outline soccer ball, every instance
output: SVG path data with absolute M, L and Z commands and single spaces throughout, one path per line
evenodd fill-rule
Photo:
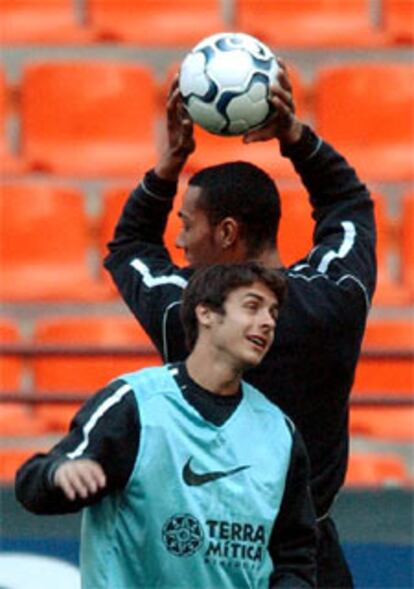
M 240 135 L 255 127 L 262 125 L 273 111 L 272 105 L 268 100 L 270 84 L 275 82 L 279 67 L 272 51 L 255 37 L 241 33 L 219 33 L 206 38 L 199 43 L 187 54 L 180 68 L 179 87 L 188 111 L 193 121 L 212 133 L 220 135 Z

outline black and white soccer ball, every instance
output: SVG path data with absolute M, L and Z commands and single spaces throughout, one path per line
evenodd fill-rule
M 274 54 L 267 46 L 253 36 L 241 33 L 219 33 L 206 38 L 199 43 L 187 54 L 180 68 L 179 87 L 188 111 L 193 121 L 210 132 L 219 135 L 240 135 L 264 123 L 273 110 L 272 106 L 268 99 L 269 95 L 269 86 L 276 81 L 279 68 Z

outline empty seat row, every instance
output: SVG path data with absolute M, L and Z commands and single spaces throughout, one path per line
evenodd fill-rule
M 0 173 L 11 174 L 37 171 L 61 175 L 92 177 L 135 176 L 138 166 L 146 168 L 153 165 L 161 149 L 163 138 L 159 123 L 164 114 L 166 83 L 158 84 L 152 69 L 146 65 L 102 60 L 88 61 L 70 61 L 26 63 L 18 87 L 20 99 L 13 114 L 19 122 L 18 147 L 14 151 L 6 131 L 6 120 L 9 113 L 8 86 L 4 71 L 0 71 L 0 156 Z M 412 115 L 412 105 L 414 101 L 414 68 L 411 64 L 364 62 L 320 67 L 311 86 L 306 85 L 299 72 L 293 69 L 291 75 L 299 113 L 302 118 L 312 118 L 317 131 L 347 156 L 364 180 L 401 181 L 414 179 L 414 121 Z M 244 145 L 239 137 L 217 137 L 196 127 L 197 148 L 189 160 L 187 170 L 194 171 L 211 164 L 232 159 L 249 159 L 279 178 L 295 178 L 295 173 L 290 163 L 264 142 Z M 171 69 L 166 76 L 171 79 Z
M 132 43 L 144 46 L 190 46 L 205 36 L 228 29 L 239 30 L 254 34 L 276 47 L 367 47 L 413 43 L 414 34 L 409 24 L 414 12 L 412 0 L 378 0 L 376 6 L 380 15 L 379 22 L 373 18 L 370 0 L 294 0 L 228 0 L 224 3 L 219 0 L 175 0 L 173 4 L 168 0 L 86 0 L 84 4 L 69 0 L 3 0 L 0 4 L 0 18 L 4 24 L 1 30 L 3 43 L 77 43 L 110 42 Z
M 100 211 L 94 216 L 87 214 L 85 205 L 88 196 L 78 188 L 55 183 L 25 181 L 0 184 L 0 301 L 13 303 L 33 301 L 96 302 L 114 299 L 117 295 L 110 279 L 102 265 L 102 261 L 107 252 L 107 243 L 112 238 L 117 220 L 134 184 L 109 186 L 103 189 L 100 200 Z M 414 300 L 413 255 L 414 193 L 409 192 L 403 195 L 400 218 L 397 222 L 392 221 L 386 210 L 384 197 L 380 194 L 373 194 L 378 231 L 378 284 L 374 299 L 374 305 L 406 306 Z M 284 265 L 288 265 L 302 258 L 311 248 L 314 223 L 304 188 L 285 187 L 280 190 L 283 213 L 280 226 L 278 245 Z M 179 186 L 178 194 L 166 227 L 165 242 L 173 261 L 181 267 L 186 263 L 183 251 L 174 245 L 181 226 L 178 212 L 186 185 L 184 181 Z M 399 276 L 394 276 L 389 258 L 398 256 L 402 270 Z
M 353 387 L 352 397 L 364 403 L 352 406 L 350 418 L 350 430 L 352 435 L 370 437 L 398 442 L 414 441 L 414 323 L 412 319 L 395 320 L 369 321 L 365 333 L 363 346 L 364 352 L 358 364 Z M 381 405 L 381 399 L 389 399 L 391 390 L 396 405 L 391 406 Z
M 36 433 L 39 427 L 49 431 L 64 429 L 78 404 L 56 405 L 46 401 L 54 394 L 64 394 L 69 400 L 76 392 L 86 398 L 117 375 L 149 365 L 160 363 L 160 359 L 142 328 L 131 316 L 115 315 L 46 317 L 35 320 L 32 336 L 23 339 L 16 323 L 5 318 L 0 321 L 0 343 L 4 346 L 0 355 L 0 390 L 16 394 L 9 400 L 17 402 L 2 406 L 0 421 L 0 434 L 14 433 L 21 434 Z M 367 401 L 379 396 L 385 405 L 367 407 L 356 405 L 351 408 L 351 433 L 399 441 L 413 441 L 414 435 L 414 321 L 400 320 L 370 320 L 368 324 L 351 399 L 363 398 Z M 46 403 L 33 406 L 24 405 L 25 393 L 22 379 L 26 370 L 34 394 L 41 394 Z M 381 359 L 372 355 L 372 351 L 381 348 L 383 353 Z M 13 344 L 25 344 L 17 349 Z M 20 412 L 21 420 L 16 419 Z
M 33 389 L 46 397 L 58 393 L 69 396 L 76 394 L 86 399 L 114 378 L 120 374 L 152 365 L 160 364 L 160 359 L 148 337 L 138 323 L 130 316 L 109 315 L 105 316 L 47 317 L 38 321 L 35 326 L 32 338 L 25 344 L 44 349 L 42 354 L 34 355 L 14 354 L 14 350 L 9 354 L 0 354 L 0 389 L 9 393 L 16 392 L 16 402 L 4 403 L 1 407 L 0 418 L 0 435 L 31 435 L 53 431 L 62 431 L 66 429 L 72 416 L 81 403 L 77 402 L 62 405 L 53 402 L 37 405 L 28 405 L 21 390 L 25 371 L 29 373 Z M 2 319 L 0 323 L 0 342 L 5 345 L 24 343 L 17 326 L 12 320 Z M 121 347 L 136 349 L 136 355 L 119 356 L 116 350 Z M 54 348 L 62 346 L 66 349 L 66 354 L 47 353 L 46 346 Z M 88 354 L 92 346 L 94 354 Z

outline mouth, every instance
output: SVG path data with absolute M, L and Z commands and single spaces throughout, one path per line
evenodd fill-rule
M 267 350 L 268 345 L 268 341 L 266 337 L 257 335 L 249 335 L 251 336 L 247 336 L 248 341 L 249 341 L 254 344 L 255 348 L 256 348 L 263 352 Z

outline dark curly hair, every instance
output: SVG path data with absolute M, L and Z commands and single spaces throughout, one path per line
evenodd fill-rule
M 281 213 L 279 192 L 274 182 L 267 173 L 251 163 L 240 161 L 236 161 L 217 165 L 205 168 L 190 178 L 189 185 L 201 188 L 198 206 L 204 210 L 211 225 L 216 225 L 224 218 L 231 217 L 239 222 L 242 238 L 246 243 L 248 257 L 254 257 L 266 248 L 275 244 Z

